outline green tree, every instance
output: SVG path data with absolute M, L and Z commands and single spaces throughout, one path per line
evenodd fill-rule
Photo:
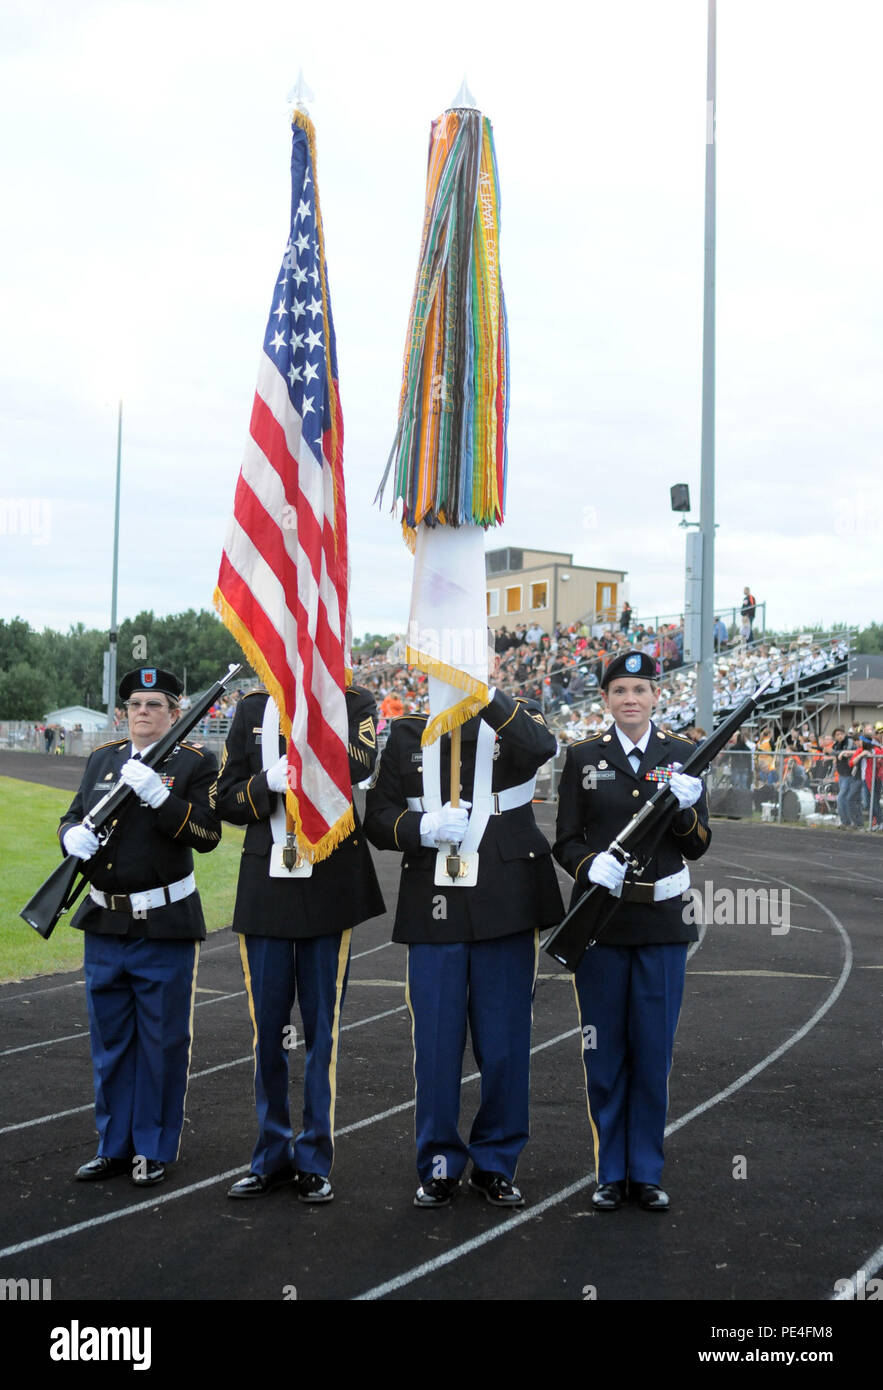
M 51 688 L 44 674 L 38 668 L 26 661 L 18 661 L 0 674 L 0 719 L 40 721 L 53 705 Z
M 192 693 L 203 689 L 218 679 L 232 662 L 246 664 L 238 644 L 217 616 L 209 610 L 191 610 L 157 619 L 152 612 L 142 612 L 134 619 L 125 621 L 120 625 L 119 656 L 119 674 L 140 665 L 155 665 L 174 672 L 183 679 L 186 673 L 186 689 Z M 250 668 L 246 667 L 243 678 L 250 674 Z
M 18 617 L 8 621 L 0 619 L 0 668 L 7 671 L 17 662 L 32 660 L 32 646 L 35 635 L 31 630 L 27 622 Z
M 883 652 L 883 624 L 873 622 L 869 627 L 862 630 L 858 636 L 855 648 L 857 654 L 873 654 Z

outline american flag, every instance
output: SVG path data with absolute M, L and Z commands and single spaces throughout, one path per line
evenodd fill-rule
M 267 323 L 247 444 L 215 593 L 216 607 L 278 705 L 282 732 L 288 737 L 289 777 L 288 809 L 296 827 L 299 846 L 309 859 L 323 859 L 352 827 L 346 700 L 348 577 L 346 514 L 342 463 L 343 425 L 338 391 L 336 353 L 315 174 L 315 134 L 310 118 L 296 111 L 293 122 L 290 231 Z

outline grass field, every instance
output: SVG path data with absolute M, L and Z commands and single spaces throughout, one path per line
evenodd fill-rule
M 83 958 L 82 933 L 72 930 L 64 918 L 48 941 L 44 940 L 18 916 L 19 911 L 61 860 L 55 833 L 57 823 L 71 802 L 71 793 L 16 779 L 0 777 L 0 865 L 0 981 L 25 979 L 42 974 L 79 968 Z M 231 921 L 243 834 L 241 828 L 224 825 L 222 844 L 209 855 L 194 855 L 197 881 L 209 932 L 228 926 Z

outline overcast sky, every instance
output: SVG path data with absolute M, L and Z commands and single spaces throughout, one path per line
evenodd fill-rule
M 310 85 L 345 426 L 355 633 L 404 629 L 412 563 L 391 516 L 370 506 L 394 435 L 403 348 L 419 248 L 430 120 L 451 104 L 464 76 L 494 127 L 502 197 L 501 261 L 512 343 L 507 523 L 487 543 L 572 551 L 576 563 L 628 570 L 628 594 L 640 614 L 683 610 L 684 535 L 669 507 L 670 484 L 688 482 L 698 520 L 701 399 L 706 0 L 509 4 L 453 0 L 443 6 L 320 0 L 311 8 L 285 0 L 5 0 L 0 15 L 0 275 L 3 331 L 0 337 L 0 616 L 61 628 L 109 624 L 117 399 L 124 398 L 119 617 L 210 606 L 251 409 L 262 338 L 288 230 L 289 93 L 301 66 Z M 718 0 L 717 603 L 738 604 L 745 584 L 766 601 L 772 626 L 881 620 L 883 325 L 879 78 L 883 15 L 873 0 Z M 11 534 L 27 502 L 26 534 Z

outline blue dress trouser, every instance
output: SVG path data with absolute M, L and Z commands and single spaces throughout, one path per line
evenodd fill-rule
M 114 1158 L 140 1157 L 170 1163 L 177 1158 L 181 1139 L 192 1042 L 192 1014 L 195 996 L 199 943 L 193 940 L 127 938 L 86 932 L 84 966 L 91 1039 L 99 1155 Z
M 421 1182 L 442 1178 L 459 1179 L 469 1158 L 476 1168 L 514 1178 L 519 1154 L 529 1138 L 529 1087 L 532 1002 L 537 965 L 538 933 L 532 931 L 502 938 L 468 943 L 409 945 L 407 986 L 415 1053 L 417 1169 Z M 480 1104 L 466 1145 L 458 1134 L 462 1068 L 468 1025 L 481 1078 Z
M 337 1056 L 340 1018 L 348 977 L 351 928 L 339 934 L 303 939 L 240 936 L 240 949 L 254 1032 L 255 1071 L 254 1086 L 259 1132 L 250 1167 L 253 1173 L 268 1174 L 292 1165 L 299 1171 L 328 1175 L 332 1169 Z M 293 1143 L 289 1107 L 289 1056 L 296 1038 L 290 1020 L 295 997 L 299 1004 L 305 1035 L 303 1128 Z
M 595 945 L 587 951 L 574 978 L 583 1037 L 589 1118 L 594 1144 L 597 1182 L 606 1183 L 631 1178 L 634 1182 L 659 1184 L 663 1166 L 663 1142 L 668 1102 L 668 1079 L 685 978 L 687 944 L 672 943 L 659 945 L 627 946 Z

